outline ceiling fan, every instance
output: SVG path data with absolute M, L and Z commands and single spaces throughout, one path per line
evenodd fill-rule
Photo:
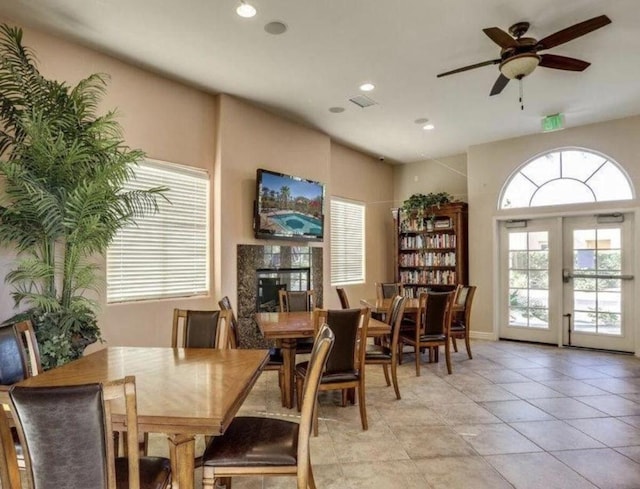
M 499 64 L 500 75 L 494 84 L 490 92 L 491 96 L 501 93 L 511 79 L 516 79 L 520 80 L 534 71 L 537 66 L 570 71 L 583 71 L 589 66 L 589 62 L 564 56 L 549 54 L 538 54 L 538 52 L 549 49 L 568 42 L 607 25 L 612 21 L 605 15 L 601 15 L 566 28 L 539 40 L 529 37 L 521 37 L 526 33 L 530 26 L 529 22 L 518 22 L 509 28 L 509 34 L 498 27 L 484 28 L 483 32 L 492 40 L 501 47 L 500 58 L 490 60 L 463 67 L 436 75 L 442 77 L 489 65 Z

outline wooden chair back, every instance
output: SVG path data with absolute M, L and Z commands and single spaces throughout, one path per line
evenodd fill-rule
M 173 348 L 206 348 L 227 349 L 229 344 L 229 334 L 231 313 L 227 310 L 220 310 L 200 311 L 192 310 L 174 309 L 173 319 L 172 338 L 171 344 Z M 179 334 L 181 328 L 183 334 Z
M 336 289 L 341 305 L 342 309 L 349 309 L 350 307 L 348 298 L 346 292 L 344 288 L 338 287 Z
M 419 305 L 418 322 L 416 335 L 443 335 L 448 336 L 451 319 L 454 292 L 438 292 L 431 291 L 421 293 L 419 297 Z
M 392 357 L 396 356 L 398 352 L 398 343 L 404 312 L 406 301 L 406 297 L 397 295 L 393 299 L 389 311 L 386 316 L 386 321 L 390 326 L 391 330 L 388 343 L 386 346 L 391 349 Z
M 240 343 L 238 325 L 231 303 L 228 296 L 224 296 L 218 303 L 221 310 L 229 311 L 230 316 L 229 323 L 229 332 L 228 336 L 229 342 L 229 348 L 234 349 L 239 347 Z
M 457 296 L 455 305 L 459 306 L 463 309 L 456 318 L 456 322 L 461 322 L 464 327 L 468 328 L 473 300 L 476 290 L 476 286 L 462 286 Z
M 327 361 L 325 373 L 331 375 L 342 373 L 352 373 L 356 371 L 363 372 L 366 349 L 366 343 L 370 311 L 367 307 L 360 309 L 349 309 L 333 310 L 315 309 L 314 314 L 314 327 L 317 333 L 321 325 L 327 324 L 335 336 L 334 345 Z
M 298 434 L 298 468 L 297 473 L 298 487 L 307 488 L 310 461 L 309 448 L 310 436 L 313 423 L 315 406 L 322 374 L 325 369 L 327 360 L 335 342 L 335 336 L 328 324 L 323 324 L 319 329 L 315 337 L 314 343 L 309 362 L 308 374 L 305 378 L 303 390 L 300 423 Z
M 399 295 L 399 296 L 403 296 L 403 285 L 400 283 L 382 283 L 376 282 L 376 293 L 377 299 L 389 299 Z
M 315 299 L 313 290 L 299 291 L 289 291 L 280 289 L 278 293 L 279 295 L 279 304 L 281 312 L 290 312 L 311 311 L 314 309 Z
M 12 387 L 8 394 L 13 417 L 24 452 L 27 479 L 32 489 L 51 489 L 65 487 L 101 489 L 117 489 L 113 429 L 111 419 L 111 401 L 123 399 L 126 410 L 125 421 L 128 433 L 127 451 L 128 489 L 140 489 L 137 412 L 135 382 L 134 377 L 127 377 L 104 385 L 97 384 L 51 387 Z M 13 446 L 5 442 L 6 413 L 0 408 L 0 435 L 4 450 Z M 9 488 L 20 487 L 8 485 Z
M 12 324 L 8 324 L 0 327 L 0 385 L 10 385 L 42 372 L 42 368 L 41 363 L 38 344 L 30 321 L 26 320 Z

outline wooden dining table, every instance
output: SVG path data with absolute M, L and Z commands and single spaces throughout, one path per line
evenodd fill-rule
M 387 313 L 393 299 L 391 298 L 386 298 L 384 299 L 361 299 L 360 304 L 364 307 L 368 307 L 374 313 Z M 419 310 L 419 298 L 406 298 L 404 310 L 405 314 L 417 314 Z M 454 312 L 465 310 L 463 306 L 454 303 L 453 308 Z
M 168 434 L 172 473 L 172 489 L 194 489 L 195 434 L 215 436 L 224 433 L 255 383 L 268 359 L 268 350 L 219 350 L 206 348 L 196 349 L 140 347 L 108 347 L 67 364 L 23 381 L 18 385 L 33 386 L 71 385 L 97 382 L 102 383 L 133 375 L 136 379 L 139 431 Z M 124 403 L 114 405 L 113 414 L 114 429 L 125 432 L 124 417 Z
M 271 340 L 276 340 L 282 350 L 284 375 L 283 376 L 283 405 L 288 408 L 293 408 L 296 345 L 297 339 L 313 337 L 314 331 L 313 312 L 263 312 L 256 314 L 255 318 L 259 328 L 265 338 Z M 371 318 L 368 325 L 368 336 L 373 337 L 384 335 L 390 333 L 390 326 L 384 322 Z

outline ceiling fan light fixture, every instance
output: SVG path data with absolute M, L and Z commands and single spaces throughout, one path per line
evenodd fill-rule
M 236 14 L 244 18 L 250 18 L 255 16 L 257 12 L 255 8 L 251 5 L 242 1 L 241 1 L 239 5 L 236 9 Z
M 501 73 L 508 79 L 521 79 L 532 73 L 539 64 L 541 60 L 540 56 L 534 53 L 522 53 L 509 58 L 502 62 L 499 67 Z

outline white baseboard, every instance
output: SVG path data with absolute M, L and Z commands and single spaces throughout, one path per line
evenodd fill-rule
M 492 341 L 497 341 L 498 338 L 497 335 L 492 332 L 486 332 L 470 331 L 470 338 L 472 339 L 476 339 Z

